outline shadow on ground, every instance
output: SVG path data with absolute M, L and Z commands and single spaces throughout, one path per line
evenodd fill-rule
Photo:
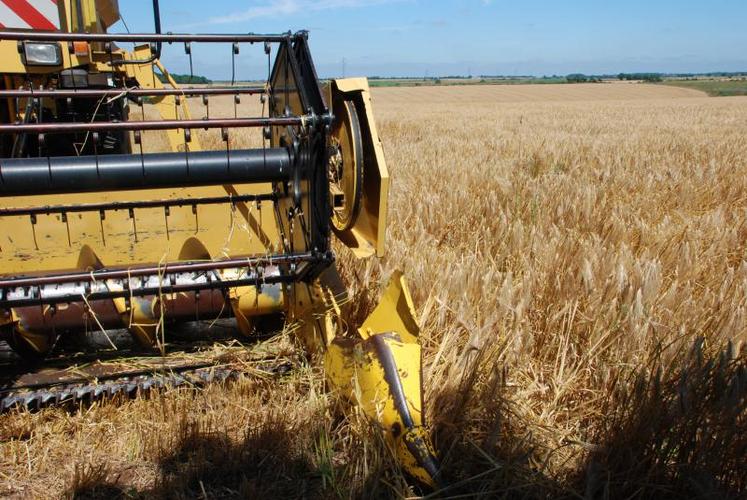
M 543 452 L 540 446 L 512 410 L 510 391 L 505 382 L 505 372 L 483 352 L 475 351 L 456 388 L 452 390 L 438 391 L 434 399 L 434 418 L 432 424 L 435 439 L 442 461 L 442 480 L 448 485 L 437 494 L 438 498 L 559 498 L 569 495 L 566 487 L 537 466 L 538 458 Z
M 731 343 L 722 350 L 710 354 L 704 353 L 704 340 L 698 340 L 679 365 L 667 368 L 660 365 L 634 374 L 622 382 L 604 412 L 606 416 L 602 426 L 591 439 L 600 444 L 590 455 L 579 481 L 587 498 L 698 498 L 709 499 L 742 498 L 747 494 L 747 362 L 747 349 L 736 350 Z
M 241 443 L 237 443 L 224 434 L 212 431 L 206 432 L 188 425 L 183 428 L 183 436 L 174 448 L 164 452 L 158 461 L 158 475 L 154 487 L 144 491 L 131 489 L 121 483 L 112 470 L 88 472 L 88 477 L 78 477 L 72 482 L 76 485 L 68 495 L 73 498 L 299 498 L 301 492 L 307 492 L 310 497 L 321 496 L 322 480 L 315 468 L 298 449 L 297 444 L 292 445 L 289 429 L 281 422 L 267 421 L 256 431 L 251 431 Z
M 744 459 L 747 454 L 747 352 L 730 347 L 707 356 L 699 343 L 668 370 L 654 366 L 616 382 L 600 423 L 589 433 L 586 459 L 575 475 L 561 478 L 551 476 L 543 462 L 551 451 L 541 447 L 515 414 L 501 370 L 470 369 L 454 390 L 435 391 L 433 427 L 443 464 L 443 478 L 449 486 L 433 496 L 439 498 L 743 498 L 747 488 L 747 472 Z M 311 429 L 299 429 L 286 417 L 268 420 L 238 445 L 222 435 L 185 427 L 181 441 L 160 458 L 157 484 L 149 491 L 129 491 L 110 482 L 111 470 L 78 479 L 70 495 L 79 498 L 199 498 L 385 498 L 407 493 L 396 485 L 397 478 L 390 460 L 368 468 L 368 478 L 352 481 L 347 463 L 321 463 L 317 455 L 306 451 L 325 424 L 313 424 Z

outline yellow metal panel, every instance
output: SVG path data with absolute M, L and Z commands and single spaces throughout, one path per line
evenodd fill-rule
M 96 8 L 96 0 L 80 0 L 79 2 L 75 2 L 73 9 L 77 15 L 73 16 L 74 22 L 74 31 L 97 33 L 102 31 L 100 30 Z M 80 14 L 79 16 L 76 9 L 80 9 Z M 82 19 L 82 25 L 77 23 Z
M 329 86 L 331 103 L 338 99 L 353 99 L 357 114 L 363 128 L 364 154 L 364 164 L 362 207 L 356 222 L 350 230 L 336 234 L 351 249 L 357 257 L 367 257 L 375 254 L 380 257 L 385 254 L 385 238 L 389 184 L 389 175 L 385 160 L 381 143 L 373 116 L 372 101 L 367 78 L 334 79 Z
M 395 271 L 390 278 L 390 282 L 381 299 L 379 304 L 359 329 L 359 333 L 363 338 L 367 338 L 377 332 L 396 331 L 406 342 L 416 342 L 419 335 L 419 327 L 414 319 L 415 315 L 414 307 L 402 271 Z
M 401 273 L 397 272 L 392 278 L 379 305 L 359 330 L 362 337 L 336 337 L 324 355 L 325 370 L 331 385 L 347 398 L 358 404 L 368 418 L 377 424 L 405 470 L 424 484 L 435 486 L 438 469 L 437 460 L 429 439 L 423 414 L 421 348 L 417 341 L 418 331 L 408 290 Z
M 19 273 L 72 269 L 77 267 L 79 253 L 84 246 L 91 247 L 104 266 L 125 266 L 140 263 L 154 263 L 178 260 L 183 247 L 193 238 L 199 239 L 212 257 L 263 254 L 280 250 L 279 238 L 271 203 L 265 202 L 257 209 L 256 204 L 237 204 L 235 211 L 227 205 L 198 205 L 196 215 L 190 205 L 171 208 L 167 217 L 163 208 L 134 209 L 134 221 L 126 211 L 107 211 L 102 221 L 98 212 L 69 213 L 65 223 L 59 214 L 37 216 L 35 225 L 28 216 L 7 217 L 0 226 L 0 253 L 5 267 Z M 43 205 L 72 205 L 76 204 L 225 196 L 226 192 L 223 186 L 203 186 L 190 188 L 53 195 L 41 197 L 27 196 L 0 199 L 0 208 L 31 207 Z M 229 186 L 239 195 L 267 193 L 272 190 L 272 184 L 244 184 Z

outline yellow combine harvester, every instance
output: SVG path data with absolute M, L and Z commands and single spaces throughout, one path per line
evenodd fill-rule
M 243 335 L 252 336 L 255 322 L 264 315 L 281 313 L 310 353 L 322 355 L 330 384 L 356 402 L 381 429 L 407 471 L 422 482 L 433 485 L 438 469 L 424 426 L 420 350 L 412 303 L 402 276 L 396 273 L 375 312 L 355 331 L 345 331 L 339 318 L 340 292 L 330 240 L 333 233 L 360 258 L 383 254 L 389 179 L 372 112 L 366 79 L 319 81 L 308 49 L 307 33 L 216 35 L 161 34 L 157 0 L 153 2 L 156 29 L 154 34 L 109 34 L 106 29 L 119 19 L 117 0 L 52 1 L 58 17 L 41 22 L 28 12 L 17 12 L 28 25 L 6 26 L 0 33 L 0 303 L 2 337 L 24 358 L 44 358 L 60 338 L 82 330 L 127 328 L 139 345 L 151 349 L 163 345 L 165 323 L 214 318 L 229 311 Z M 182 44 L 191 58 L 192 44 L 228 43 L 234 63 L 241 46 L 259 44 L 272 64 L 265 86 L 179 88 L 160 63 L 162 44 Z M 266 116 L 190 119 L 185 97 L 208 99 L 219 94 L 236 99 L 257 94 L 266 105 Z M 232 146 L 238 129 L 260 128 L 264 147 L 240 150 Z M 143 132 L 165 130 L 171 150 L 153 153 L 143 152 Z M 219 129 L 224 146 L 216 150 L 202 150 L 195 130 Z M 162 117 L 150 121 L 137 109 L 152 102 Z M 129 52 L 116 43 L 139 43 Z M 16 397 L 5 406 L 29 400 Z M 166 77 L 163 85 L 153 68 Z M 25 1 L 17 9 L 35 6 Z M 238 224 L 247 231 L 231 231 Z

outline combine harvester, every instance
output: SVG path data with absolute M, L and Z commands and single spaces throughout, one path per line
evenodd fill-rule
M 127 329 L 141 348 L 163 352 L 166 324 L 232 315 L 241 334 L 250 338 L 261 318 L 280 314 L 310 354 L 323 358 L 329 385 L 351 398 L 382 431 L 407 472 L 425 484 L 433 485 L 439 469 L 425 428 L 421 387 L 421 352 L 412 303 L 401 274 L 395 274 L 377 308 L 359 328 L 346 330 L 340 318 L 341 294 L 331 246 L 332 233 L 360 259 L 383 254 L 387 210 L 388 174 L 372 114 L 370 95 L 366 79 L 319 81 L 309 52 L 307 32 L 275 34 L 161 34 L 158 0 L 153 0 L 155 34 L 109 34 L 106 30 L 119 19 L 117 0 L 36 1 L 0 4 L 0 66 L 0 337 L 33 366 L 39 366 L 61 338 L 92 330 Z M 0 390 L 2 409 L 88 401 L 120 393 L 132 395 L 150 388 L 200 377 L 207 381 L 229 375 L 204 370 L 163 376 L 99 373 L 82 380 L 39 376 L 24 386 L 17 377 Z M 264 86 L 179 88 L 159 60 L 163 44 L 180 44 L 191 61 L 194 44 L 226 44 L 234 69 L 238 52 L 256 44 L 266 55 L 269 73 Z M 215 95 L 236 100 L 258 95 L 267 111 L 258 117 L 190 118 L 186 97 L 201 98 L 206 110 Z M 238 131 L 258 127 L 264 147 L 249 150 L 232 147 Z M 142 148 L 149 131 L 165 131 L 171 150 L 152 153 Z M 222 145 L 215 150 L 202 150 L 196 130 L 219 129 Z M 147 120 L 144 105 L 156 107 L 161 119 Z M 131 52 L 116 43 L 135 43 Z M 231 233 L 238 224 L 248 230 Z

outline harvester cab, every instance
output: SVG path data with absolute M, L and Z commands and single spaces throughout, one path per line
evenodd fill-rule
M 309 353 L 323 358 L 329 385 L 357 404 L 381 430 L 406 470 L 426 484 L 432 484 L 439 470 L 425 428 L 421 386 L 421 357 L 413 306 L 402 275 L 395 272 L 379 306 L 359 328 L 345 331 L 337 319 L 342 304 L 331 243 L 333 234 L 359 258 L 384 255 L 389 179 L 366 78 L 319 81 L 309 50 L 307 32 L 272 34 L 162 34 L 158 2 L 153 0 L 155 31 L 148 34 L 114 34 L 107 31 L 120 17 L 116 0 L 37 1 L 12 3 L 0 19 L 0 209 L 0 334 L 23 358 L 41 360 L 52 351 L 60 338 L 90 329 L 125 329 L 146 349 L 163 348 L 169 323 L 232 315 L 241 334 L 251 336 L 260 317 L 279 314 Z M 197 44 L 224 44 L 234 69 L 239 51 L 259 48 L 267 59 L 268 73 L 263 85 L 179 86 L 161 63 L 162 48 L 176 44 L 190 57 Z M 260 98 L 263 112 L 258 116 L 210 117 L 208 101 L 219 96 L 232 100 Z M 34 393 L 4 393 L 3 408 L 39 403 Z M 258 130 L 260 148 L 235 147 L 243 133 Z M 187 100 L 202 99 L 207 116 L 192 118 Z M 217 147 L 203 148 L 205 129 L 216 135 Z M 154 133 L 166 138 L 165 145 L 153 147 Z M 90 396 L 90 391 L 78 391 L 68 398 Z M 147 116 L 146 105 L 156 110 L 158 116 Z M 132 51 L 119 46 L 134 43 Z

